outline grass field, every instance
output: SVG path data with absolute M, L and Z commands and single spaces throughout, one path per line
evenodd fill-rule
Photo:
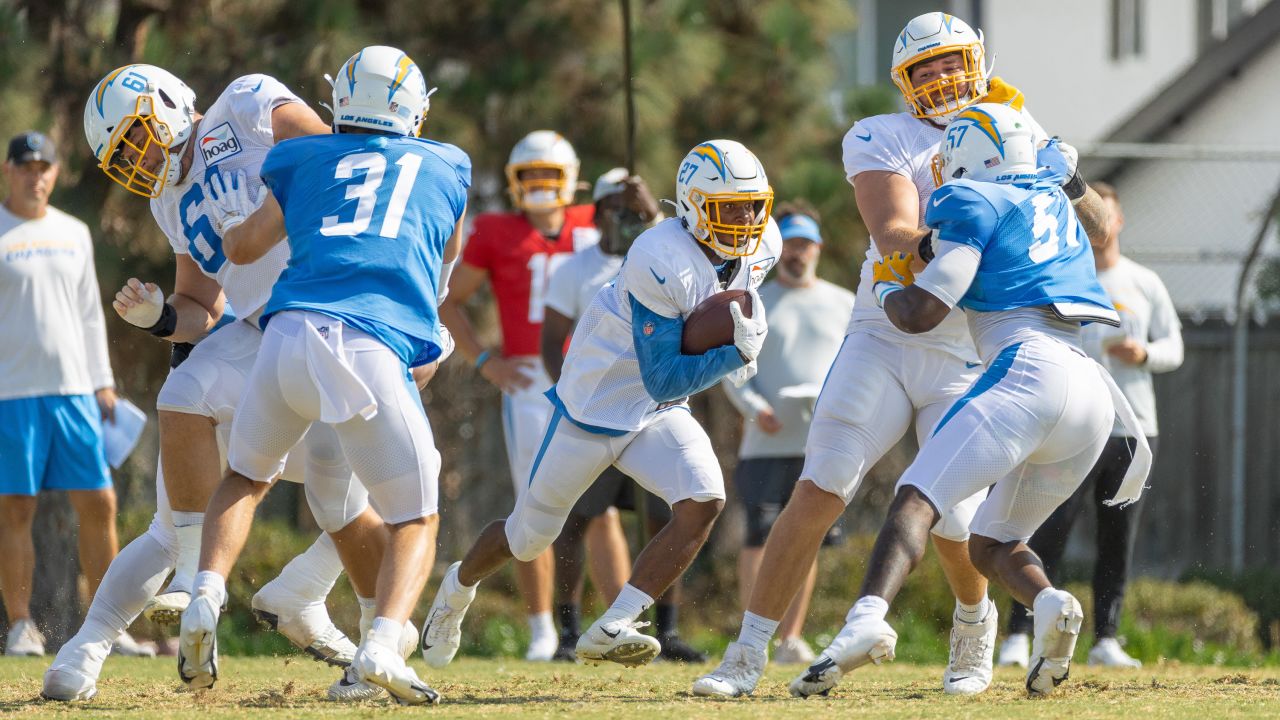
M 940 667 L 899 664 L 859 670 L 829 697 L 802 701 L 789 698 L 785 686 L 798 669 L 772 667 L 754 698 L 712 702 L 689 695 L 690 681 L 707 668 L 661 664 L 639 669 L 536 664 L 509 660 L 460 660 L 443 671 L 433 671 L 425 676 L 445 699 L 435 708 L 400 708 L 385 700 L 359 706 L 339 706 L 324 699 L 325 688 L 336 676 L 336 671 L 302 658 L 223 658 L 222 679 L 216 689 L 198 694 L 179 690 L 174 659 L 109 659 L 95 700 L 72 705 L 45 703 L 37 698 L 46 659 L 0 658 L 0 716 L 23 718 L 52 716 L 172 718 L 272 717 L 371 717 L 394 713 L 427 713 L 439 718 L 571 716 L 589 718 L 655 717 L 664 719 L 812 717 L 935 718 L 1125 718 L 1133 720 L 1172 718 L 1280 717 L 1280 671 L 1168 665 L 1127 671 L 1106 671 L 1080 666 L 1054 697 L 1036 700 L 1025 698 L 1020 672 L 999 668 L 993 688 L 977 698 L 948 698 L 938 688 Z

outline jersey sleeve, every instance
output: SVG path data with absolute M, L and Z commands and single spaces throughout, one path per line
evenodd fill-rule
M 190 254 L 187 244 L 179 228 L 174 227 L 172 220 L 159 199 L 153 199 L 150 204 L 153 217 L 157 225 L 165 236 L 174 252 L 178 254 Z
M 545 299 L 546 308 L 553 310 L 570 319 L 579 318 L 583 309 L 578 307 L 579 287 L 581 283 L 578 272 L 580 255 L 574 254 L 554 271 L 548 283 Z
M 467 191 L 472 185 L 472 166 L 470 158 L 466 152 L 455 146 L 430 140 L 422 140 L 430 151 L 453 168 L 458 185 L 458 193 L 451 200 L 456 217 L 460 217 L 467 205 Z
M 928 226 L 937 230 L 937 240 L 966 244 L 981 253 L 994 236 L 998 219 L 997 211 L 990 201 L 978 190 L 962 181 L 945 184 L 933 192 L 929 200 L 925 221 Z
M 666 318 L 682 318 L 686 312 L 692 309 L 690 301 L 691 293 L 686 285 L 687 279 L 684 274 L 670 266 L 670 261 L 659 257 L 649 248 L 633 247 L 624 261 L 620 274 L 625 288 L 635 300 L 657 315 Z
M 260 174 L 264 182 L 282 208 L 287 207 L 289 186 L 295 166 L 296 155 L 295 151 L 296 145 L 300 143 L 302 139 L 291 139 L 272 147 L 264 159 L 260 170 Z
M 251 74 L 237 79 L 229 85 L 223 96 L 228 104 L 229 111 L 240 126 L 250 133 L 263 145 L 273 145 L 274 139 L 271 116 L 274 109 L 285 104 L 303 101 L 282 83 L 274 78 L 263 74 Z
M 862 172 L 875 170 L 893 172 L 910 178 L 912 174 L 910 166 L 911 154 L 902 144 L 896 133 L 891 132 L 881 124 L 875 122 L 874 118 L 867 118 L 857 122 L 844 137 L 842 144 L 843 163 L 847 180 L 852 184 L 856 176 Z
M 498 223 L 493 215 L 481 214 L 473 220 L 462 251 L 462 259 L 464 263 L 487 271 L 491 270 L 494 259 L 493 247 L 494 243 L 493 236 Z

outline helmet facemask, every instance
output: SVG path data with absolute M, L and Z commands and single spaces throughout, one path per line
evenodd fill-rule
M 719 256 L 725 259 L 750 256 L 758 247 L 769 220 L 773 202 L 773 192 L 770 187 L 763 191 L 707 194 L 697 188 L 691 188 L 686 201 L 694 208 L 697 220 L 694 227 L 687 228 L 699 242 L 709 247 Z M 725 205 L 751 202 L 750 216 L 747 223 L 734 222 L 734 218 L 726 217 Z
M 511 193 L 513 205 L 520 210 L 552 210 L 569 205 L 572 192 L 566 193 L 569 172 L 565 166 L 558 163 L 546 161 L 530 161 L 522 163 L 508 165 L 506 169 L 509 191 Z M 522 173 L 531 170 L 554 170 L 558 174 L 554 177 L 521 177 Z
M 180 161 L 175 161 L 172 145 L 175 136 L 169 125 L 158 117 L 154 107 L 155 97 L 141 94 L 137 99 L 134 113 L 123 117 L 116 127 L 100 167 L 111 179 L 133 193 L 150 198 L 157 198 L 168 183 L 177 181 L 180 174 Z M 142 163 L 153 146 L 159 149 L 163 158 L 161 166 L 154 172 L 142 167 Z M 128 136 L 139 125 L 145 131 L 140 144 Z M 134 151 L 133 158 L 126 160 L 123 156 L 126 149 Z
M 945 122 L 962 109 L 980 100 L 987 93 L 987 79 L 988 71 L 984 64 L 985 57 L 980 35 L 978 42 L 964 45 L 945 45 L 934 48 L 912 58 L 909 62 L 893 69 L 893 79 L 909 106 L 913 115 L 919 118 Z M 961 62 L 959 72 L 947 73 L 917 86 L 911 80 L 912 70 L 921 64 L 949 54 L 958 54 Z

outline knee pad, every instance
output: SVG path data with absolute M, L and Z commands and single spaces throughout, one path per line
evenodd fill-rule
M 314 518 L 321 530 L 330 533 L 340 531 L 362 514 L 369 505 L 367 492 L 363 486 L 349 471 L 344 478 L 318 476 L 309 472 L 304 487 L 308 504 Z
M 535 559 L 550 546 L 559 535 L 569 512 L 569 508 L 559 509 L 544 505 L 526 492 L 506 521 L 504 527 L 510 549 L 515 559 L 526 563 Z
M 168 556 L 171 562 L 176 563 L 178 556 L 178 541 L 176 533 L 171 523 L 162 520 L 159 512 L 154 516 L 145 534 L 155 540 Z

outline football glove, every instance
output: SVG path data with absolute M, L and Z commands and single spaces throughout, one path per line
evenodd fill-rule
M 441 353 L 437 360 L 441 364 L 451 356 L 456 348 L 455 340 L 445 325 L 440 325 L 440 341 L 439 346 L 441 349 Z
M 753 317 L 745 317 L 738 301 L 729 302 L 729 309 L 734 325 L 734 344 L 748 363 L 754 362 L 760 351 L 768 330 L 765 318 L 764 305 L 755 289 L 749 290 Z
M 152 328 L 160 319 L 164 308 L 164 294 L 155 284 L 151 283 L 144 284 L 135 279 L 130 279 L 128 284 L 136 294 L 142 297 L 142 302 L 126 309 L 121 315 L 122 319 L 135 326 L 144 329 Z M 117 303 L 123 308 L 124 289 L 117 293 Z
M 914 282 L 914 276 L 910 266 L 914 258 L 913 254 L 896 251 L 874 263 L 873 268 L 873 290 L 879 306 L 883 308 L 883 299 L 893 292 L 900 290 Z
M 256 197 L 251 196 L 245 171 L 215 175 L 205 184 L 206 198 L 214 211 L 211 220 L 219 234 L 223 235 L 231 229 L 241 224 L 259 207 L 264 203 L 269 190 L 265 185 L 260 187 Z
M 734 387 L 741 387 L 744 385 L 757 374 L 758 367 L 757 363 L 754 359 L 745 365 L 727 374 L 725 378 L 728 382 L 732 383 Z

